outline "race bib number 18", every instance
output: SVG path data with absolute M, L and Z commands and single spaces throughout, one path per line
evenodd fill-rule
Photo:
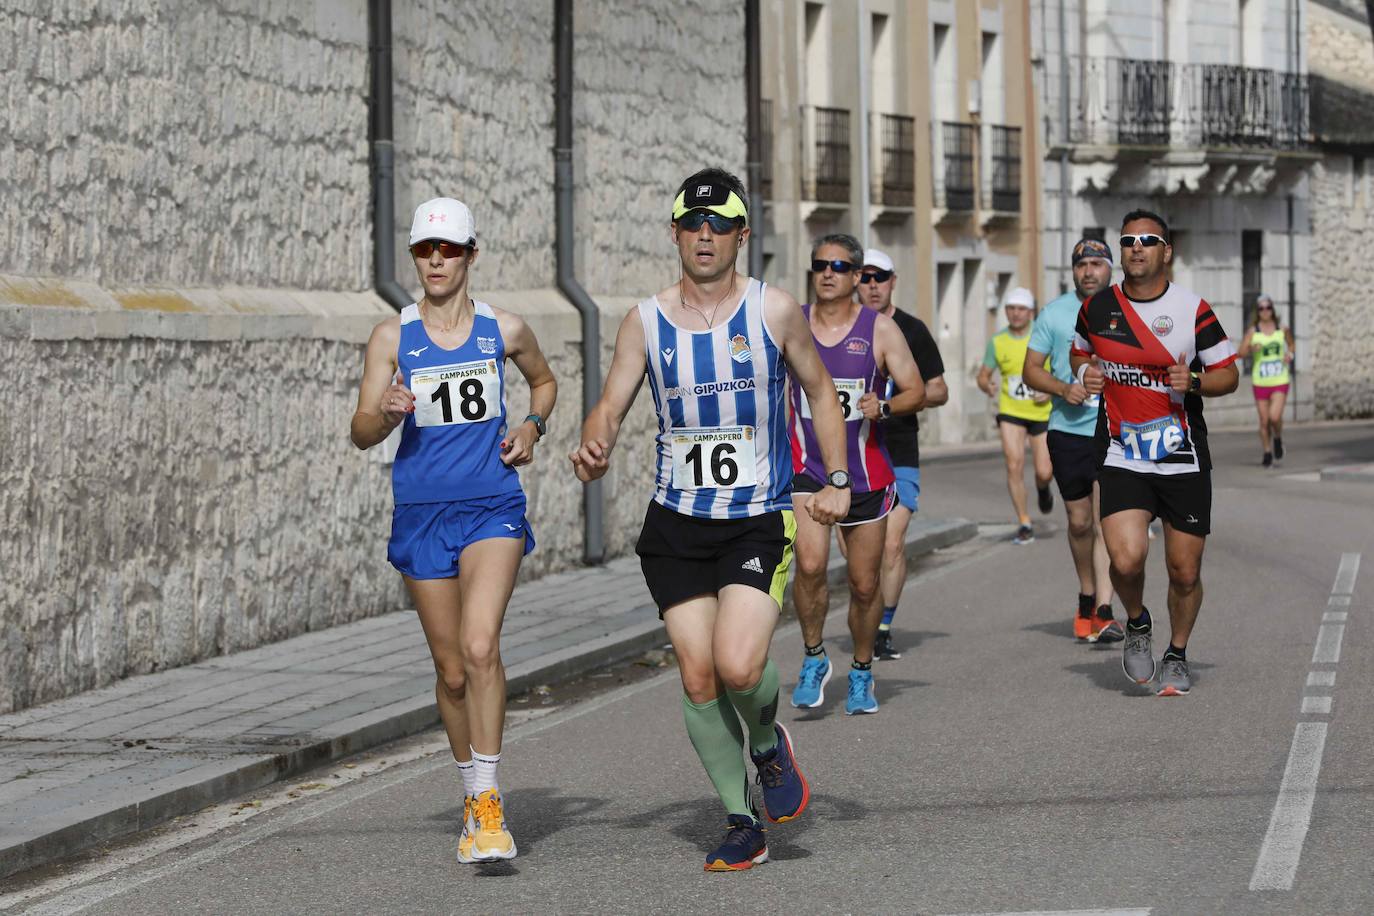
M 1182 428 L 1174 417 L 1168 416 L 1138 424 L 1122 421 L 1120 437 L 1125 458 L 1136 460 L 1159 461 L 1178 450 L 1183 445 L 1184 437 Z
M 488 359 L 467 363 L 413 370 L 409 388 L 415 396 L 415 422 L 417 427 L 456 425 L 479 422 L 503 415 L 499 376 L 496 361 Z
M 859 402 L 866 390 L 865 381 L 861 379 L 847 379 L 835 378 L 833 381 L 840 404 L 844 420 L 848 422 L 857 421 L 864 418 L 859 408 Z M 801 395 L 801 411 L 803 418 L 812 419 L 811 408 L 804 392 Z
M 757 483 L 754 428 L 747 426 L 712 428 L 682 428 L 671 431 L 672 485 L 675 489 L 686 490 L 753 486 Z

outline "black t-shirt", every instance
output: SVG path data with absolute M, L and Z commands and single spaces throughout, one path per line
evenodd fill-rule
M 943 375 L 945 368 L 935 340 L 923 321 L 895 307 L 892 316 L 905 337 L 917 365 L 920 376 L 926 382 Z M 884 435 L 887 449 L 894 466 L 919 467 L 918 423 L 917 414 L 892 418 L 884 422 Z

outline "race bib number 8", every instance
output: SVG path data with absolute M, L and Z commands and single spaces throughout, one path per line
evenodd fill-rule
M 503 416 L 499 374 L 495 360 L 480 360 L 474 362 L 421 369 L 412 372 L 409 386 L 415 397 L 415 422 L 417 427 L 457 425 L 478 422 Z
M 835 378 L 833 381 L 840 404 L 844 421 L 851 422 L 863 419 L 863 415 L 859 408 L 859 402 L 866 390 L 864 379 L 845 379 Z M 812 419 L 811 408 L 804 392 L 801 393 L 801 414 L 806 419 Z
M 1120 438 L 1122 443 L 1124 457 L 1133 460 L 1159 461 L 1178 450 L 1182 446 L 1184 439 L 1183 431 L 1177 420 L 1170 415 L 1139 424 L 1122 421 Z
M 1033 399 L 1034 393 L 1025 383 L 1021 375 L 1008 375 L 1006 379 L 1008 395 L 1011 399 L 1024 401 Z
M 753 486 L 757 483 L 754 428 L 747 426 L 713 428 L 685 428 L 673 430 L 671 434 L 672 474 L 672 485 L 675 489 L 686 490 Z

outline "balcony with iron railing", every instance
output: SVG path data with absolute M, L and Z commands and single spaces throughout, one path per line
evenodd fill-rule
M 1301 150 L 1311 143 L 1308 76 L 1226 64 L 1181 63 L 1127 58 L 1073 56 L 1048 59 L 1044 83 L 1050 146 L 1155 147 L 1257 151 Z M 1067 80 L 1063 79 L 1062 67 L 1068 67 Z
M 995 216 L 999 214 L 1010 215 L 1019 214 L 1021 207 L 1021 128 L 998 125 L 984 125 L 983 130 L 983 189 L 982 208 Z
M 873 138 L 874 163 L 870 193 L 871 202 L 886 208 L 914 208 L 916 199 L 916 176 L 915 121 L 913 117 L 888 114 L 871 115 L 870 134 Z
M 934 205 L 943 215 L 970 212 L 974 209 L 976 188 L 974 182 L 977 129 L 973 124 L 956 122 L 936 121 L 932 123 L 932 157 Z
M 851 157 L 850 112 L 845 109 L 818 107 L 809 108 L 810 145 L 810 160 L 807 164 L 803 185 L 803 198 L 810 201 L 847 206 L 850 200 L 851 178 Z

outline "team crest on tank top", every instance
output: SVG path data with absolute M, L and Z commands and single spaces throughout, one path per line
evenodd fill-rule
M 670 322 L 655 296 L 637 305 L 646 340 L 646 370 L 658 420 L 655 456 L 655 500 L 669 510 L 700 518 L 745 518 L 791 507 L 791 467 L 787 453 L 785 370 L 781 351 L 768 331 L 763 316 L 765 284 L 750 277 L 744 295 L 728 320 L 708 331 L 690 331 Z

